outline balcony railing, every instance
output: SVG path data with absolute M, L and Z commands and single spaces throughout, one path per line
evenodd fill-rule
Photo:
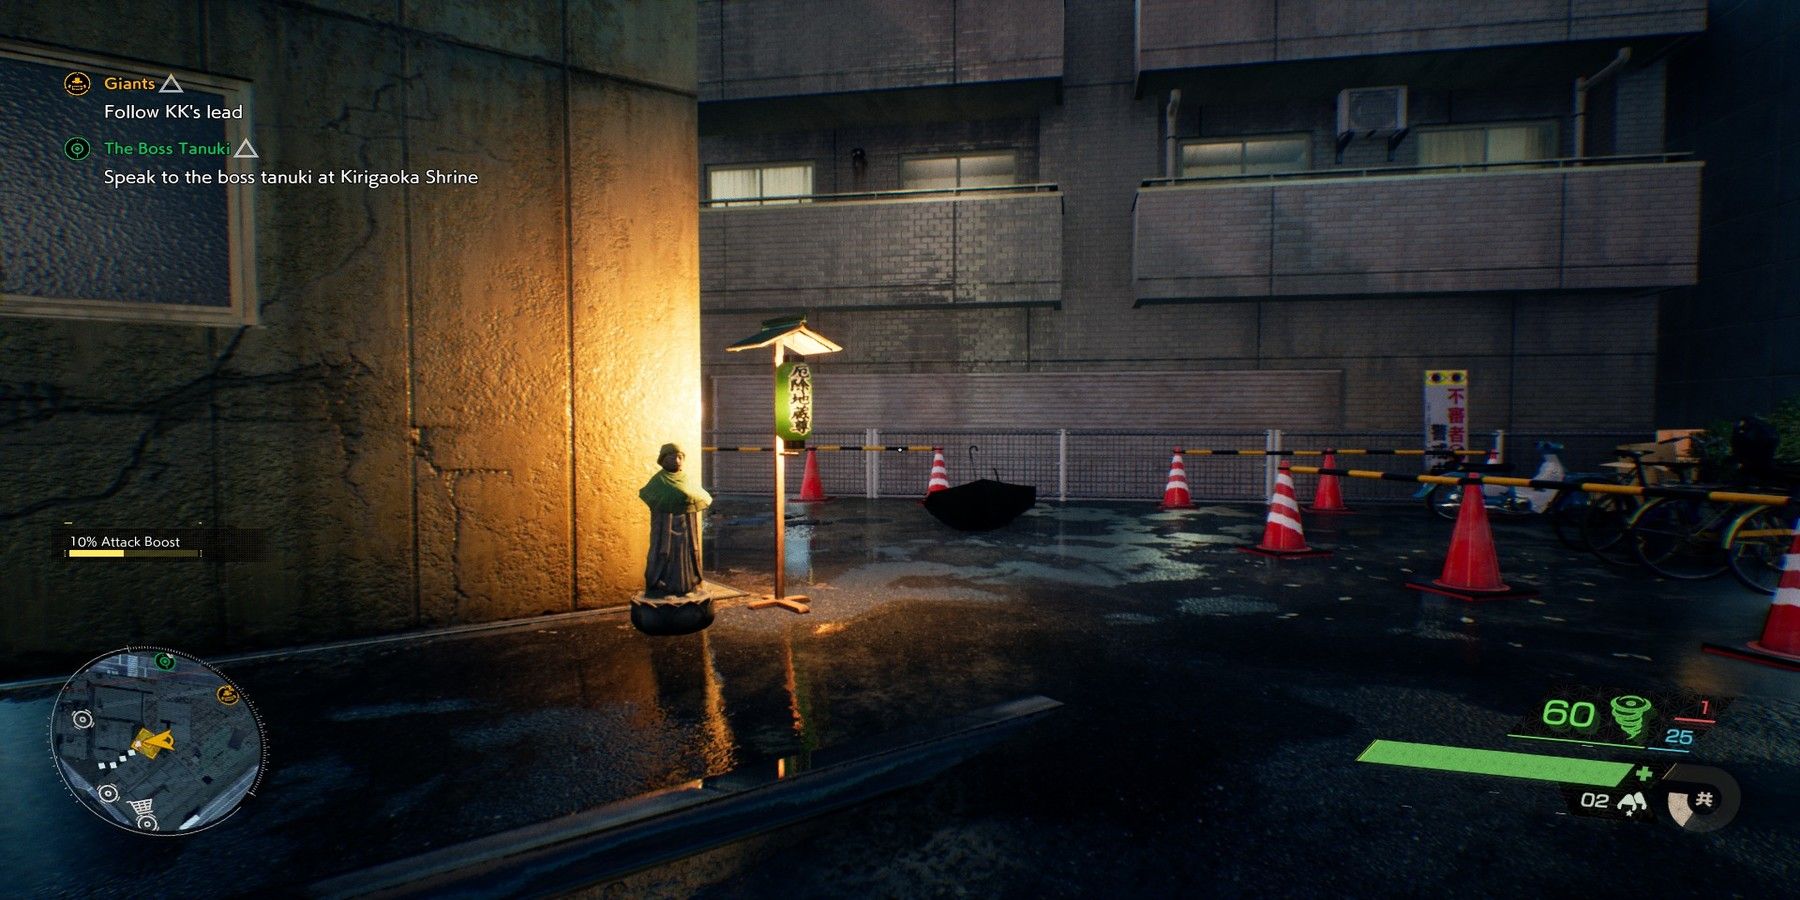
M 1144 187 L 1190 184 L 1243 183 L 1373 177 L 1400 175 L 1459 174 L 1551 169 L 1587 168 L 1614 165 L 1634 165 L 1688 161 L 1694 159 L 1694 153 L 1682 152 L 1515 161 L 1398 166 L 1346 167 L 1235 175 L 1162 177 L 1145 179 L 1140 183 Z
M 700 100 L 721 101 L 955 85 L 992 84 L 1061 78 L 1064 66 L 1064 0 L 757 0 L 753 3 L 700 0 L 697 19 Z
M 701 200 L 702 208 L 718 208 L 768 206 L 781 206 L 816 203 L 921 199 L 939 199 L 948 197 L 1043 193 L 1057 192 L 1057 183 L 1029 183 L 1008 185 L 827 193 L 769 196 L 754 198 L 728 198 Z
M 701 211 L 701 284 L 703 309 L 711 312 L 760 311 L 777 308 L 922 308 L 943 305 L 1052 305 L 1060 303 L 1062 275 L 1062 197 L 1053 183 L 975 188 L 857 192 L 705 202 Z
M 1517 0 L 1503 4 L 1478 0 L 1434 0 L 1422 3 L 1379 0 L 1237 0 L 1231 3 L 1197 3 L 1192 0 L 1138 0 L 1137 29 L 1138 72 L 1340 57 L 1464 50 L 1476 48 L 1635 38 L 1697 33 L 1706 28 L 1707 0 Z
M 1234 297 L 1359 295 L 1651 288 L 1693 284 L 1696 277 L 1701 166 L 1678 153 L 1641 156 L 1546 160 L 1537 162 L 1317 170 L 1266 175 L 1144 180 L 1135 202 L 1134 281 L 1137 300 L 1146 303 Z

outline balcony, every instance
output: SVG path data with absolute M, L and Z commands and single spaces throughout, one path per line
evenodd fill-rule
M 703 313 L 807 309 L 921 308 L 953 304 L 968 306 L 1055 305 L 1061 301 L 1062 201 L 1054 185 L 1020 185 L 1011 187 L 772 198 L 757 206 L 713 204 L 701 211 L 701 281 Z
M 1398 0 L 1198 0 L 1138 0 L 1137 72 L 1296 60 L 1639 37 L 1701 32 L 1706 24 L 1707 0 L 1518 0 L 1508 3 L 1462 0 L 1423 3 Z
M 1306 172 L 1280 176 L 1148 181 L 1138 192 L 1135 208 L 1134 283 L 1139 304 L 1213 298 L 1658 288 L 1694 284 L 1696 275 L 1701 164 L 1660 156 L 1548 161 L 1528 167 L 1426 167 Z
M 1063 65 L 1063 1 L 1057 0 L 762 0 L 752 3 L 699 0 L 699 99 L 714 101 L 1060 78 Z

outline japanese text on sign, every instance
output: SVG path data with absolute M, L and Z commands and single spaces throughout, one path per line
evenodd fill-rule
M 1429 450 L 1465 450 L 1468 445 L 1468 400 L 1469 380 L 1467 370 L 1426 370 L 1424 381 L 1424 426 L 1425 448 Z
M 786 363 L 778 368 L 776 375 L 776 431 L 783 440 L 804 441 L 812 430 L 812 378 L 809 365 L 802 362 Z

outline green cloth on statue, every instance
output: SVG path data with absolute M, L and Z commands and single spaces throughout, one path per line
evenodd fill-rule
M 658 471 L 640 491 L 640 497 L 653 512 L 682 513 L 703 510 L 710 506 L 712 499 L 709 493 L 696 484 L 689 483 L 686 472 Z

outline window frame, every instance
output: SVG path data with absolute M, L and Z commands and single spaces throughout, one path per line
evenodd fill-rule
M 1463 131 L 1483 131 L 1483 160 L 1472 163 L 1436 163 L 1416 162 L 1421 167 L 1468 165 L 1488 167 L 1517 166 L 1537 166 L 1561 158 L 1562 148 L 1562 121 L 1554 117 L 1532 117 L 1534 118 L 1466 123 L 1450 123 L 1422 126 L 1414 128 L 1415 136 Z M 1550 133 L 1551 155 L 1535 159 L 1495 162 L 1487 158 L 1490 140 L 1486 134 L 1495 128 L 1514 128 L 1524 126 L 1548 127 Z
M 52 298 L 0 292 L 0 316 L 127 322 L 142 324 L 181 324 L 220 327 L 254 326 L 260 324 L 256 269 L 256 245 L 253 185 L 226 185 L 228 305 L 224 307 L 201 305 L 73 298 Z M 255 122 L 252 83 L 238 79 L 170 67 L 142 65 L 128 60 L 0 40 L 0 56 L 42 65 L 78 69 L 99 80 L 107 76 L 159 79 L 172 73 L 181 84 L 224 96 L 226 105 L 242 105 L 243 118 L 221 120 L 226 141 L 234 145 L 250 137 Z M 252 174 L 254 160 L 228 156 L 219 164 L 231 174 Z
M 1313 136 L 1311 132 L 1280 132 L 1239 135 L 1198 136 L 1177 139 L 1176 164 L 1181 170 L 1180 178 L 1221 178 L 1264 177 L 1268 174 L 1287 174 L 1289 172 L 1248 174 L 1245 170 L 1246 145 L 1251 142 L 1264 141 L 1299 141 L 1304 151 L 1303 167 L 1289 171 L 1294 172 L 1313 172 Z M 1185 151 L 1188 146 L 1225 145 L 1238 144 L 1238 172 L 1230 175 L 1186 175 Z
M 739 206 L 791 205 L 811 202 L 809 198 L 817 195 L 817 163 L 812 160 L 789 160 L 751 163 L 732 163 L 712 164 L 705 166 L 707 203 L 710 208 L 725 208 Z M 771 202 L 763 192 L 763 172 L 769 169 L 805 167 L 807 171 L 808 192 L 793 199 L 781 199 L 791 195 L 779 195 Z M 712 192 L 712 176 L 714 172 L 753 171 L 758 172 L 757 196 L 740 198 L 716 198 Z
M 977 149 L 902 155 L 899 162 L 899 183 L 902 190 L 937 191 L 954 191 L 987 189 L 998 190 L 1007 186 L 1016 186 L 1020 184 L 1019 175 L 1021 151 L 1015 147 Z M 971 188 L 963 186 L 962 160 L 972 157 L 1002 157 L 1010 157 L 1012 164 L 1012 182 L 1005 186 L 991 186 L 983 188 Z M 923 162 L 946 159 L 956 159 L 956 184 L 948 188 L 910 188 L 905 186 L 905 167 L 908 162 Z

